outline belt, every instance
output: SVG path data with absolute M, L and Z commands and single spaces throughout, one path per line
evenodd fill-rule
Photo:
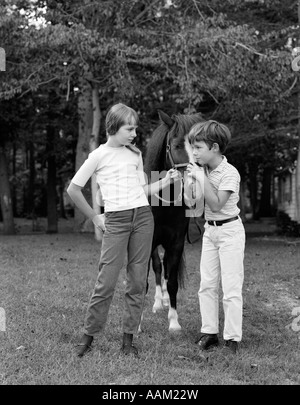
M 236 217 L 230 218 L 223 220 L 217 220 L 215 221 L 213 220 L 209 220 L 206 222 L 210 225 L 218 226 L 222 226 L 223 224 L 237 220 L 239 218 L 237 215 Z

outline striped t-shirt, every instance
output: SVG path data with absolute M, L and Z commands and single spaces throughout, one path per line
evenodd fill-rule
M 223 190 L 224 191 L 231 191 L 230 197 L 226 203 L 219 212 L 212 212 L 210 208 L 206 202 L 205 205 L 205 220 L 222 220 L 233 217 L 239 214 L 240 210 L 237 205 L 239 198 L 240 175 L 237 169 L 227 161 L 226 157 L 222 155 L 222 162 L 213 170 L 209 173 L 207 169 L 206 171 L 207 177 L 213 188 L 215 192 Z

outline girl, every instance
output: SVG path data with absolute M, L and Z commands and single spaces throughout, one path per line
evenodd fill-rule
M 123 342 L 121 350 L 125 354 L 133 354 L 138 357 L 138 349 L 132 345 L 133 334 L 137 332 L 140 323 L 146 289 L 148 267 L 154 227 L 153 217 L 147 196 L 156 192 L 170 184 L 171 179 L 176 180 L 181 176 L 177 170 L 169 170 L 163 179 L 155 183 L 147 185 L 144 177 L 142 157 L 140 151 L 130 143 L 136 138 L 136 130 L 138 122 L 138 116 L 134 109 L 120 103 L 113 106 L 109 111 L 106 118 L 107 141 L 92 152 L 73 178 L 67 191 L 76 206 L 88 217 L 93 221 L 94 225 L 104 231 L 99 268 L 99 273 L 87 311 L 85 322 L 85 330 L 77 349 L 77 355 L 81 357 L 90 350 L 94 335 L 102 331 L 105 325 L 109 309 L 120 272 L 127 256 L 127 274 L 123 320 Z M 103 215 L 97 215 L 85 199 L 81 190 L 94 172 L 99 185 L 104 202 L 105 220 L 104 224 Z

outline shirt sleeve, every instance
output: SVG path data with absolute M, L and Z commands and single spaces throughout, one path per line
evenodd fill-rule
M 137 171 L 139 182 L 139 184 L 142 186 L 146 185 L 148 183 L 146 174 L 144 173 L 143 164 L 142 156 L 140 153 L 139 158 L 138 164 Z
M 99 159 L 97 154 L 92 152 L 93 153 L 90 153 L 88 157 L 76 173 L 74 177 L 73 177 L 71 181 L 75 184 L 81 187 L 84 187 L 87 182 L 96 170 L 98 165 Z
M 237 193 L 239 192 L 240 178 L 240 176 L 238 172 L 236 171 L 232 171 L 232 172 L 225 174 L 222 179 L 219 186 L 218 190 L 221 191 L 229 191 Z

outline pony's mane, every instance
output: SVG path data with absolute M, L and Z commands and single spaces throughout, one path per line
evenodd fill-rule
M 199 122 L 203 121 L 203 117 L 201 113 L 194 114 L 188 115 L 183 114 L 173 115 L 172 118 L 174 124 L 171 129 L 164 123 L 160 123 L 160 124 L 154 131 L 149 141 L 147 146 L 145 159 L 144 166 L 144 170 L 148 177 L 152 171 L 162 171 L 164 168 L 164 164 L 166 149 L 166 140 L 168 132 L 170 132 L 170 137 L 171 139 L 175 138 L 176 145 L 182 144 L 182 147 L 184 147 L 184 141 L 185 135 L 187 135 L 193 125 Z

